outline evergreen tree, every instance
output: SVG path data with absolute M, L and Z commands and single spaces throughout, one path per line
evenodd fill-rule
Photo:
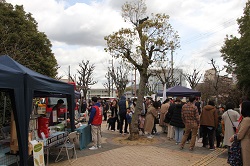
M 230 72 L 236 74 L 238 80 L 238 84 L 241 89 L 243 89 L 248 90 L 245 88 L 250 87 L 250 76 L 249 78 L 250 70 L 250 27 L 250 0 L 248 0 L 244 9 L 244 14 L 242 17 L 237 20 L 239 27 L 238 33 L 239 32 L 241 37 L 237 37 L 232 35 L 226 37 L 224 45 L 222 47 L 221 51 L 223 59 L 228 63 L 227 68 L 229 73 Z
M 30 13 L 25 13 L 23 6 L 19 6 L 17 5 L 14 7 L 10 4 L 3 1 L 0 4 L 0 49 L 0 55 L 8 55 L 21 64 L 35 71 L 50 77 L 55 77 L 57 74 L 58 65 L 54 55 L 52 52 L 51 47 L 52 47 L 51 43 L 47 37 L 44 33 L 38 31 L 37 27 L 37 23 Z

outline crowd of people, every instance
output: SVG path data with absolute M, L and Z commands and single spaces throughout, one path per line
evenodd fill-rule
M 166 138 L 169 140 L 174 140 L 181 150 L 183 149 L 187 142 L 189 142 L 189 149 L 190 151 L 194 150 L 197 139 L 201 138 L 203 147 L 211 150 L 215 150 L 215 148 L 227 148 L 229 149 L 235 137 L 239 140 L 241 140 L 242 150 L 242 156 L 244 165 L 250 165 L 250 161 L 247 156 L 250 156 L 250 102 L 246 99 L 241 102 L 239 111 L 236 111 L 233 103 L 229 102 L 225 103 L 225 107 L 221 105 L 218 109 L 213 101 L 208 101 L 206 105 L 204 105 L 194 96 L 190 96 L 187 102 L 183 102 L 180 98 L 171 99 L 167 99 L 161 103 L 160 101 L 155 101 L 149 97 L 145 98 L 143 103 L 141 112 L 136 114 L 135 111 L 137 100 L 135 97 L 132 101 L 128 100 L 123 96 L 118 100 L 114 100 L 110 103 L 98 100 L 96 97 L 92 98 L 92 102 L 89 107 L 84 107 L 89 111 L 90 115 L 89 123 L 92 128 L 92 135 L 94 143 L 94 146 L 90 148 L 92 150 L 101 147 L 99 126 L 101 125 L 103 115 L 105 122 L 107 119 L 108 128 L 112 131 L 118 131 L 122 135 L 131 133 L 131 127 L 132 119 L 138 121 L 138 128 L 141 134 L 146 136 L 147 138 L 151 139 L 158 133 L 156 129 L 156 123 L 162 128 L 162 133 L 167 133 Z M 109 115 L 107 117 L 108 111 L 110 111 Z

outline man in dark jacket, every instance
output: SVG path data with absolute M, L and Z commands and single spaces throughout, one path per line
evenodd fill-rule
M 120 101 L 118 103 L 119 110 L 120 124 L 120 134 L 124 133 L 123 132 L 123 125 L 125 120 L 124 134 L 125 132 L 125 134 L 129 133 L 127 131 L 128 125 L 126 117 L 127 109 L 129 107 L 128 105 L 128 101 L 127 103 L 126 98 L 125 96 L 121 96 Z

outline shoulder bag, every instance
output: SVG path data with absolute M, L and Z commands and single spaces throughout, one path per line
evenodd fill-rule
M 233 123 L 229 115 L 228 110 L 227 112 L 228 116 L 232 124 L 234 132 L 236 133 L 236 128 Z

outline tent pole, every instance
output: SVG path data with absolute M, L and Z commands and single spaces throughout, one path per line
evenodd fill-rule
M 4 97 L 4 105 L 3 118 L 3 125 L 5 123 L 5 119 L 6 109 L 6 94 Z

